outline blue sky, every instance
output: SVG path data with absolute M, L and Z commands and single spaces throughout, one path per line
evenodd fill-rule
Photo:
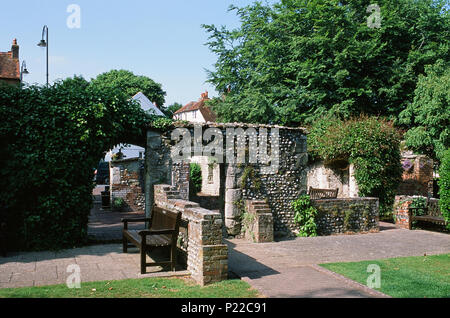
M 9 51 L 13 38 L 17 38 L 20 49 L 20 59 L 25 61 L 30 74 L 24 77 L 24 82 L 45 84 L 45 49 L 38 47 L 44 24 L 49 26 L 49 64 L 50 82 L 75 75 L 80 75 L 89 80 L 101 73 L 114 69 L 127 69 L 138 75 L 145 75 L 162 84 L 167 93 L 166 106 L 176 102 L 184 104 L 199 98 L 201 93 L 208 89 L 211 97 L 217 95 L 213 87 L 206 83 L 206 73 L 204 69 L 212 69 L 216 58 L 205 45 L 208 35 L 200 25 L 205 24 L 225 25 L 231 28 L 238 26 L 240 21 L 234 12 L 228 12 L 228 8 L 231 4 L 241 6 L 251 4 L 253 0 L 131 0 L 126 1 L 106 0 L 17 0 L 13 1 L 2 1 L 2 9 L 0 13 L 0 51 Z M 81 10 L 81 28 L 69 28 L 66 21 L 70 15 L 66 8 L 71 4 L 77 4 Z

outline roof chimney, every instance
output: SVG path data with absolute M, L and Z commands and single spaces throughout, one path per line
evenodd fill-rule
M 208 95 L 208 91 L 204 91 L 206 92 L 201 94 L 201 99 L 204 100 L 209 99 Z
M 12 58 L 15 59 L 19 59 L 19 46 L 17 44 L 17 39 L 14 39 L 13 42 L 11 49 L 12 54 Z

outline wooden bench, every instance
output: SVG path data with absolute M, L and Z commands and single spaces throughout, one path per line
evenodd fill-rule
M 430 205 L 430 197 L 429 197 L 427 198 L 426 199 L 426 205 L 423 207 L 411 207 L 411 206 L 408 208 L 410 216 L 412 221 L 418 221 L 427 222 L 431 223 L 445 226 L 446 222 L 442 214 L 436 215 L 430 215 L 430 210 L 431 212 Z M 423 210 L 427 213 L 423 215 L 416 215 L 418 210 Z
M 170 265 L 172 271 L 175 271 L 177 255 L 177 242 L 181 217 L 181 212 L 174 212 L 154 206 L 152 210 L 151 218 L 126 218 L 121 220 L 124 224 L 123 233 L 123 252 L 126 253 L 129 246 L 135 246 L 140 249 L 141 269 L 141 274 L 146 274 L 146 268 L 150 266 L 157 266 Z M 146 261 L 146 254 L 158 248 L 170 249 L 170 260 L 168 261 L 148 263 Z M 127 224 L 131 222 L 148 222 L 148 228 L 143 230 L 129 230 Z M 131 245 L 127 244 L 131 241 Z
M 310 187 L 309 189 L 309 193 L 308 194 L 312 200 L 323 199 L 337 198 L 339 188 L 333 189 L 322 189 Z

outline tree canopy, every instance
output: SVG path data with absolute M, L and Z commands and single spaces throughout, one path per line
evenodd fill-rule
M 444 153 L 450 146 L 450 63 L 440 60 L 434 65 L 428 66 L 425 71 L 426 75 L 421 75 L 419 78 L 413 101 L 400 115 L 400 122 L 411 128 L 406 132 L 405 136 L 406 146 L 418 152 L 426 154 L 435 159 L 442 160 Z
M 162 85 L 145 76 L 139 76 L 134 74 L 130 71 L 124 70 L 113 70 L 101 74 L 91 81 L 94 86 L 98 86 L 100 88 L 110 88 L 122 90 L 126 96 L 131 97 L 140 92 L 147 96 L 152 102 L 161 107 L 164 104 L 166 92 L 162 90 Z
M 230 30 L 223 26 L 203 25 L 209 35 L 208 48 L 218 56 L 214 70 L 208 72 L 208 79 L 224 97 L 211 102 L 221 121 L 240 121 L 258 123 L 276 123 L 286 125 L 307 124 L 326 114 L 333 114 L 345 119 L 362 114 L 382 116 L 394 119 L 412 102 L 419 75 L 423 74 L 426 65 L 435 63 L 437 59 L 450 60 L 450 21 L 446 1 L 424 0 L 378 0 L 381 18 L 379 28 L 373 26 L 367 19 L 374 13 L 368 10 L 371 0 L 338 1 L 332 0 L 283 0 L 273 5 L 257 3 L 241 8 L 230 7 L 240 18 L 241 24 L 238 28 Z

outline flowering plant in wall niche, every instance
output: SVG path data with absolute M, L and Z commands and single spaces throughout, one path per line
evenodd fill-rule
M 404 160 L 402 163 L 403 170 L 407 172 L 410 172 L 413 166 L 413 163 L 409 160 Z

